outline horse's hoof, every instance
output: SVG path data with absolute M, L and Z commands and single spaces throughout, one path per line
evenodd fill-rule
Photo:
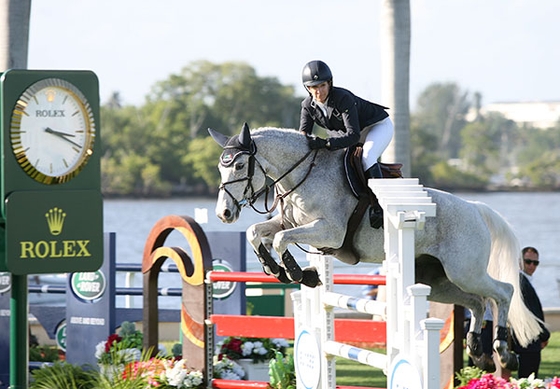
M 500 365 L 505 369 L 513 371 L 518 370 L 519 364 L 518 358 L 516 354 L 508 350 L 507 343 L 505 340 L 496 339 L 493 345 L 494 349 L 499 357 Z
M 511 371 L 515 371 L 518 370 L 519 366 L 519 362 L 518 357 L 515 353 L 511 352 L 506 353 L 508 354 L 500 355 L 500 364 L 503 368 Z
M 496 371 L 496 366 L 491 355 L 486 354 L 482 354 L 482 355 L 477 357 L 475 356 L 471 356 L 471 358 L 476 367 L 480 368 L 480 369 L 485 371 L 488 373 L 492 373 Z
M 319 278 L 317 270 L 314 268 L 307 268 L 303 270 L 303 277 L 301 281 L 301 284 L 305 285 L 311 288 L 322 285 L 322 283 Z

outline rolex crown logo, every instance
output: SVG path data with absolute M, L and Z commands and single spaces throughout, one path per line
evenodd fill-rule
M 55 236 L 61 234 L 63 226 L 66 215 L 62 209 L 56 207 L 49 210 L 45 215 L 49 228 L 51 234 Z

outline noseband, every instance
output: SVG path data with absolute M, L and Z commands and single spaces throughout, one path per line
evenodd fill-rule
M 237 147 L 226 146 L 220 158 L 220 164 L 225 167 L 229 167 L 234 164 L 235 160 L 240 156 L 245 154 L 249 156 L 248 163 L 247 174 L 245 177 L 219 184 L 219 190 L 223 190 L 230 196 L 238 210 L 239 210 L 248 205 L 252 205 L 257 198 L 254 191 L 252 179 L 254 175 L 255 165 L 256 163 L 264 175 L 265 172 L 260 163 L 256 160 L 255 155 L 257 151 L 256 147 L 252 141 L 251 146 L 248 150 Z M 243 193 L 243 198 L 239 201 L 235 198 L 227 188 L 226 185 L 237 183 L 245 181 L 248 181 Z

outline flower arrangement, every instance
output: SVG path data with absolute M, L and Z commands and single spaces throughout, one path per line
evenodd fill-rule
M 191 369 L 186 366 L 187 361 L 184 359 L 163 359 L 157 358 L 152 358 L 147 361 L 138 361 L 130 363 L 126 366 L 123 375 L 123 379 L 136 379 L 140 376 L 151 387 L 157 387 L 161 389 L 197 389 L 202 387 L 203 383 L 203 375 L 200 371 Z
M 142 349 L 143 334 L 136 329 L 134 323 L 127 322 L 123 322 L 119 332 L 114 334 L 111 334 L 106 341 L 102 341 L 96 345 L 95 357 L 100 365 L 122 365 L 131 362 L 140 360 Z
M 285 339 L 277 338 L 258 338 L 236 337 L 229 337 L 218 343 L 216 353 L 218 356 L 218 361 L 222 360 L 225 357 L 233 361 L 241 359 L 251 359 L 254 363 L 267 361 L 275 357 L 277 351 L 284 355 L 289 344 Z
M 239 364 L 225 356 L 219 359 L 215 356 L 213 365 L 214 373 L 214 378 L 217 378 L 231 380 L 242 380 L 245 376 L 245 372 L 243 368 Z
M 527 378 L 516 379 L 512 378 L 508 381 L 504 379 L 485 372 L 475 367 L 465 367 L 456 376 L 460 383 L 457 389 L 560 389 L 560 378 L 556 377 L 544 380 L 535 378 L 533 373 Z

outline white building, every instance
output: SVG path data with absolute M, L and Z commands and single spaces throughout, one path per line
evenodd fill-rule
M 553 127 L 557 124 L 560 119 L 560 101 L 555 102 L 522 102 L 496 103 L 488 104 L 482 107 L 480 113 L 483 115 L 493 112 L 497 112 L 502 114 L 507 118 L 515 122 L 520 125 L 526 125 L 543 129 Z

